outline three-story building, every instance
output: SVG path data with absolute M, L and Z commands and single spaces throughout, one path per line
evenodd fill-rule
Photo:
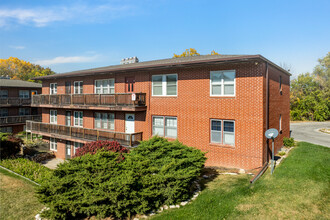
M 27 120 L 41 120 L 41 116 L 38 111 L 39 108 L 31 107 L 31 97 L 36 94 L 40 94 L 42 85 L 38 83 L 29 82 L 20 80 L 10 80 L 12 79 L 2 77 L 0 80 L 0 132 L 9 133 L 17 133 L 24 130 L 25 125 Z
M 206 55 L 158 60 L 145 62 L 136 62 L 99 68 L 83 70 L 47 76 L 38 78 L 43 81 L 42 95 L 33 96 L 32 107 L 42 107 L 42 122 L 29 121 L 26 128 L 33 133 L 41 134 L 50 144 L 50 149 L 54 151 L 59 158 L 70 158 L 74 153 L 76 149 L 86 142 L 105 139 L 116 140 L 127 146 L 135 146 L 139 141 L 148 139 L 154 135 L 158 135 L 173 140 L 177 139 L 187 145 L 198 148 L 207 153 L 207 166 L 221 166 L 251 169 L 259 167 L 269 160 L 270 151 L 264 133 L 269 128 L 276 128 L 281 132 L 276 141 L 276 151 L 281 148 L 283 137 L 289 137 L 289 95 L 290 73 L 260 55 Z

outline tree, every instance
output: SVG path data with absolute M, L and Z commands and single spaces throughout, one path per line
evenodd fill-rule
M 22 60 L 19 59 L 15 57 L 10 57 L 7 59 L 0 59 L 0 76 L 8 76 L 12 79 L 19 79 L 21 80 L 34 82 L 35 81 L 31 78 L 37 77 L 55 74 L 50 68 L 44 68 L 39 65 L 33 64 L 29 62 Z
M 319 59 L 319 63 L 314 69 L 313 73 L 307 73 L 299 75 L 297 78 L 291 81 L 291 92 L 290 96 L 291 114 L 291 120 L 311 120 L 322 121 L 330 119 L 330 92 L 329 77 L 330 73 L 329 69 L 330 63 L 330 53 L 328 53 L 327 56 L 322 59 Z
M 187 49 L 181 54 L 180 55 L 174 54 L 173 58 L 183 57 L 192 56 L 198 56 L 200 55 L 197 51 L 196 49 L 192 48 L 188 49 Z M 209 55 L 220 55 L 220 54 L 216 52 L 213 49 Z

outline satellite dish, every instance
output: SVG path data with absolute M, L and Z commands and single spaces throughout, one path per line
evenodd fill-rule
M 265 132 L 265 135 L 267 139 L 275 139 L 278 135 L 278 130 L 273 128 L 269 129 Z

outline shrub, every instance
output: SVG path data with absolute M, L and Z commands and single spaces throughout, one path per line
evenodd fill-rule
M 113 152 L 124 153 L 128 153 L 129 151 L 128 149 L 122 146 L 116 141 L 101 140 L 99 141 L 91 142 L 86 144 L 82 147 L 77 149 L 75 156 L 75 157 L 84 155 L 89 153 L 90 154 L 94 154 L 99 150 L 104 150 Z
M 55 156 L 54 152 L 41 152 L 43 153 L 39 153 L 34 155 L 29 159 L 35 162 L 39 163 L 46 160 L 50 159 L 55 158 Z
M 294 138 L 290 138 L 284 137 L 283 140 L 283 145 L 286 147 L 293 147 L 295 143 L 294 142 Z
M 280 151 L 278 154 L 280 155 L 278 156 L 282 156 L 286 154 L 284 151 Z
M 0 133 L 0 155 L 1 159 L 2 159 L 14 156 L 21 151 L 20 150 L 20 149 L 22 141 L 21 139 L 15 137 L 8 133 Z
M 7 168 L 32 180 L 38 183 L 42 183 L 43 181 L 51 176 L 52 170 L 38 163 L 22 158 L 19 158 L 15 159 L 8 159 L 2 160 L 0 161 L 0 165 Z
M 121 160 L 122 154 L 117 152 L 103 151 L 99 151 L 94 154 L 86 154 L 72 159 L 60 165 L 54 172 L 50 179 L 46 180 L 37 190 L 38 196 L 40 201 L 46 204 L 50 209 L 44 213 L 48 218 L 55 219 L 59 219 L 82 218 L 95 215 L 101 218 L 109 217 L 116 218 L 129 218 L 136 214 L 140 214 L 149 212 L 158 208 L 164 204 L 173 204 L 187 199 L 191 193 L 190 189 L 193 182 L 200 173 L 206 159 L 203 153 L 199 150 L 185 146 L 177 141 L 171 142 L 159 137 L 155 137 L 148 141 L 143 141 L 140 146 L 132 150 L 129 154 L 123 153 L 126 160 Z

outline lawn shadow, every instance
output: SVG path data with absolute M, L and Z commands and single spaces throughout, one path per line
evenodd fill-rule
M 198 181 L 200 185 L 202 192 L 206 187 L 206 185 L 210 182 L 211 182 L 216 178 L 218 177 L 219 173 L 216 168 L 210 167 L 204 167 L 201 174 L 198 178 Z

